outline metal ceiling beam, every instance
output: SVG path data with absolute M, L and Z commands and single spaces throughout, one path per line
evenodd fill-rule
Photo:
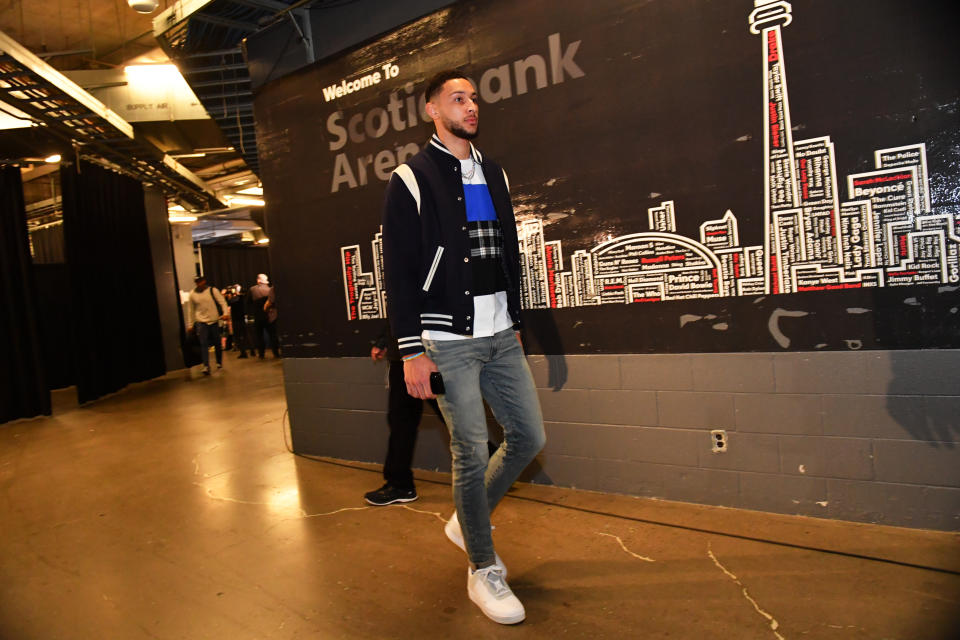
M 316 0 L 176 0 L 173 5 L 154 19 L 154 35 L 167 55 L 176 62 L 188 84 L 224 134 L 254 172 L 259 171 L 249 72 L 240 45 L 243 37 L 259 30 L 261 25 Z M 191 20 L 227 27 L 223 29 L 192 28 Z M 229 79 L 221 80 L 215 76 L 203 74 L 226 75 Z
M 191 83 L 190 87 L 195 90 L 199 87 L 216 87 L 224 85 L 250 83 L 250 77 L 239 77 L 241 78 L 229 79 L 221 79 L 209 81 Z
M 37 54 L 39 58 L 44 59 L 55 57 L 79 55 L 94 53 L 93 49 L 76 49 L 72 50 L 65 50 L 44 52 Z
M 185 67 L 181 72 L 185 77 L 202 73 L 215 72 L 219 72 L 228 70 L 241 71 L 246 71 L 247 68 L 245 63 L 239 63 L 235 64 L 216 65 L 201 67 Z
M 0 51 L 3 55 L 0 60 L 11 59 L 28 75 L 34 79 L 38 78 L 55 87 L 78 104 L 84 106 L 88 111 L 93 113 L 119 131 L 133 139 L 133 127 L 109 109 L 98 100 L 36 56 L 5 33 L 0 30 Z M 14 72 L 22 72 L 18 69 Z
M 192 18 L 205 22 L 216 25 L 248 32 L 252 33 L 258 29 L 258 25 L 228 18 L 207 14 L 201 12 L 193 15 Z
M 252 97 L 252 92 L 248 90 L 246 91 L 236 91 L 227 93 L 211 94 L 207 94 L 203 93 L 198 95 L 197 97 L 205 100 L 217 100 L 229 98 Z
M 12 77 L 0 82 L 0 99 L 28 115 L 56 135 L 73 143 L 80 156 L 113 168 L 142 181 L 155 183 L 166 192 L 192 206 L 200 208 L 218 208 L 223 206 L 214 192 L 202 180 L 147 141 L 136 137 L 132 125 L 5 33 L 0 30 L 0 71 Z
M 159 40 L 163 34 L 182 23 L 188 21 L 195 13 L 216 0 L 177 0 L 172 6 L 155 17 L 153 21 L 153 34 Z
M 289 5 L 275 0 L 228 0 L 233 4 L 239 5 L 252 8 L 267 10 L 273 12 L 288 10 Z
M 233 55 L 242 56 L 242 52 L 239 46 L 232 48 L 197 52 L 180 56 L 184 59 L 192 59 L 217 56 L 228 56 Z

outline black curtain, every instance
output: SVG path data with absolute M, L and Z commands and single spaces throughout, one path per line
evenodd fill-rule
M 62 224 L 56 224 L 51 226 L 32 231 L 30 237 L 33 248 L 33 260 L 35 264 L 57 264 L 65 262 L 64 235 Z
M 20 168 L 0 167 L 0 353 L 0 423 L 16 419 L 51 414 L 50 394 L 46 384 L 35 296 L 35 287 L 29 248 Z
M 233 284 L 240 284 L 245 290 L 256 283 L 256 276 L 260 273 L 269 274 L 270 265 L 269 258 L 269 253 L 266 247 L 228 247 L 202 246 L 201 252 L 204 274 L 209 283 L 220 289 Z
M 64 231 L 73 313 L 75 371 L 79 402 L 84 403 L 120 389 L 128 384 L 162 376 L 165 372 L 162 337 L 147 227 L 143 188 L 139 182 L 91 164 L 81 162 L 61 167 Z
M 68 387 L 76 383 L 74 368 L 76 358 L 74 352 L 72 327 L 76 317 L 71 289 L 69 270 L 66 264 L 35 264 L 34 269 L 37 297 L 37 303 L 44 367 L 48 388 L 57 389 Z

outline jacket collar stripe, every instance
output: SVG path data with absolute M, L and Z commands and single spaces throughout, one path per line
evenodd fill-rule
M 430 144 L 440 150 L 452 156 L 454 155 L 449 150 L 442 142 L 437 134 L 433 134 L 430 141 Z M 471 153 L 475 162 L 482 164 L 482 156 L 479 151 L 471 142 L 470 145 Z

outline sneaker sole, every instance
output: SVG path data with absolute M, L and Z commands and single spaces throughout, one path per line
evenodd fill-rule
M 400 503 L 406 503 L 415 501 L 418 499 L 418 495 L 410 498 L 399 498 L 392 500 L 388 502 L 375 502 L 365 497 L 364 501 L 373 506 L 387 506 L 391 504 Z
M 462 537 L 456 537 L 455 533 L 451 531 L 450 524 L 452 521 L 452 517 L 448 521 L 444 528 L 444 532 L 447 538 L 454 544 L 463 551 L 466 553 L 465 544 Z
M 525 611 L 513 616 L 497 616 L 485 610 L 478 600 L 474 596 L 472 592 L 468 593 L 471 600 L 481 611 L 488 618 L 497 623 L 506 625 L 519 623 L 525 620 Z

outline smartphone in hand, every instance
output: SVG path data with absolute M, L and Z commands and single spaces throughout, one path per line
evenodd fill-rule
M 431 392 L 435 395 L 441 395 L 445 393 L 445 388 L 442 376 L 438 370 L 430 373 L 430 384 Z

